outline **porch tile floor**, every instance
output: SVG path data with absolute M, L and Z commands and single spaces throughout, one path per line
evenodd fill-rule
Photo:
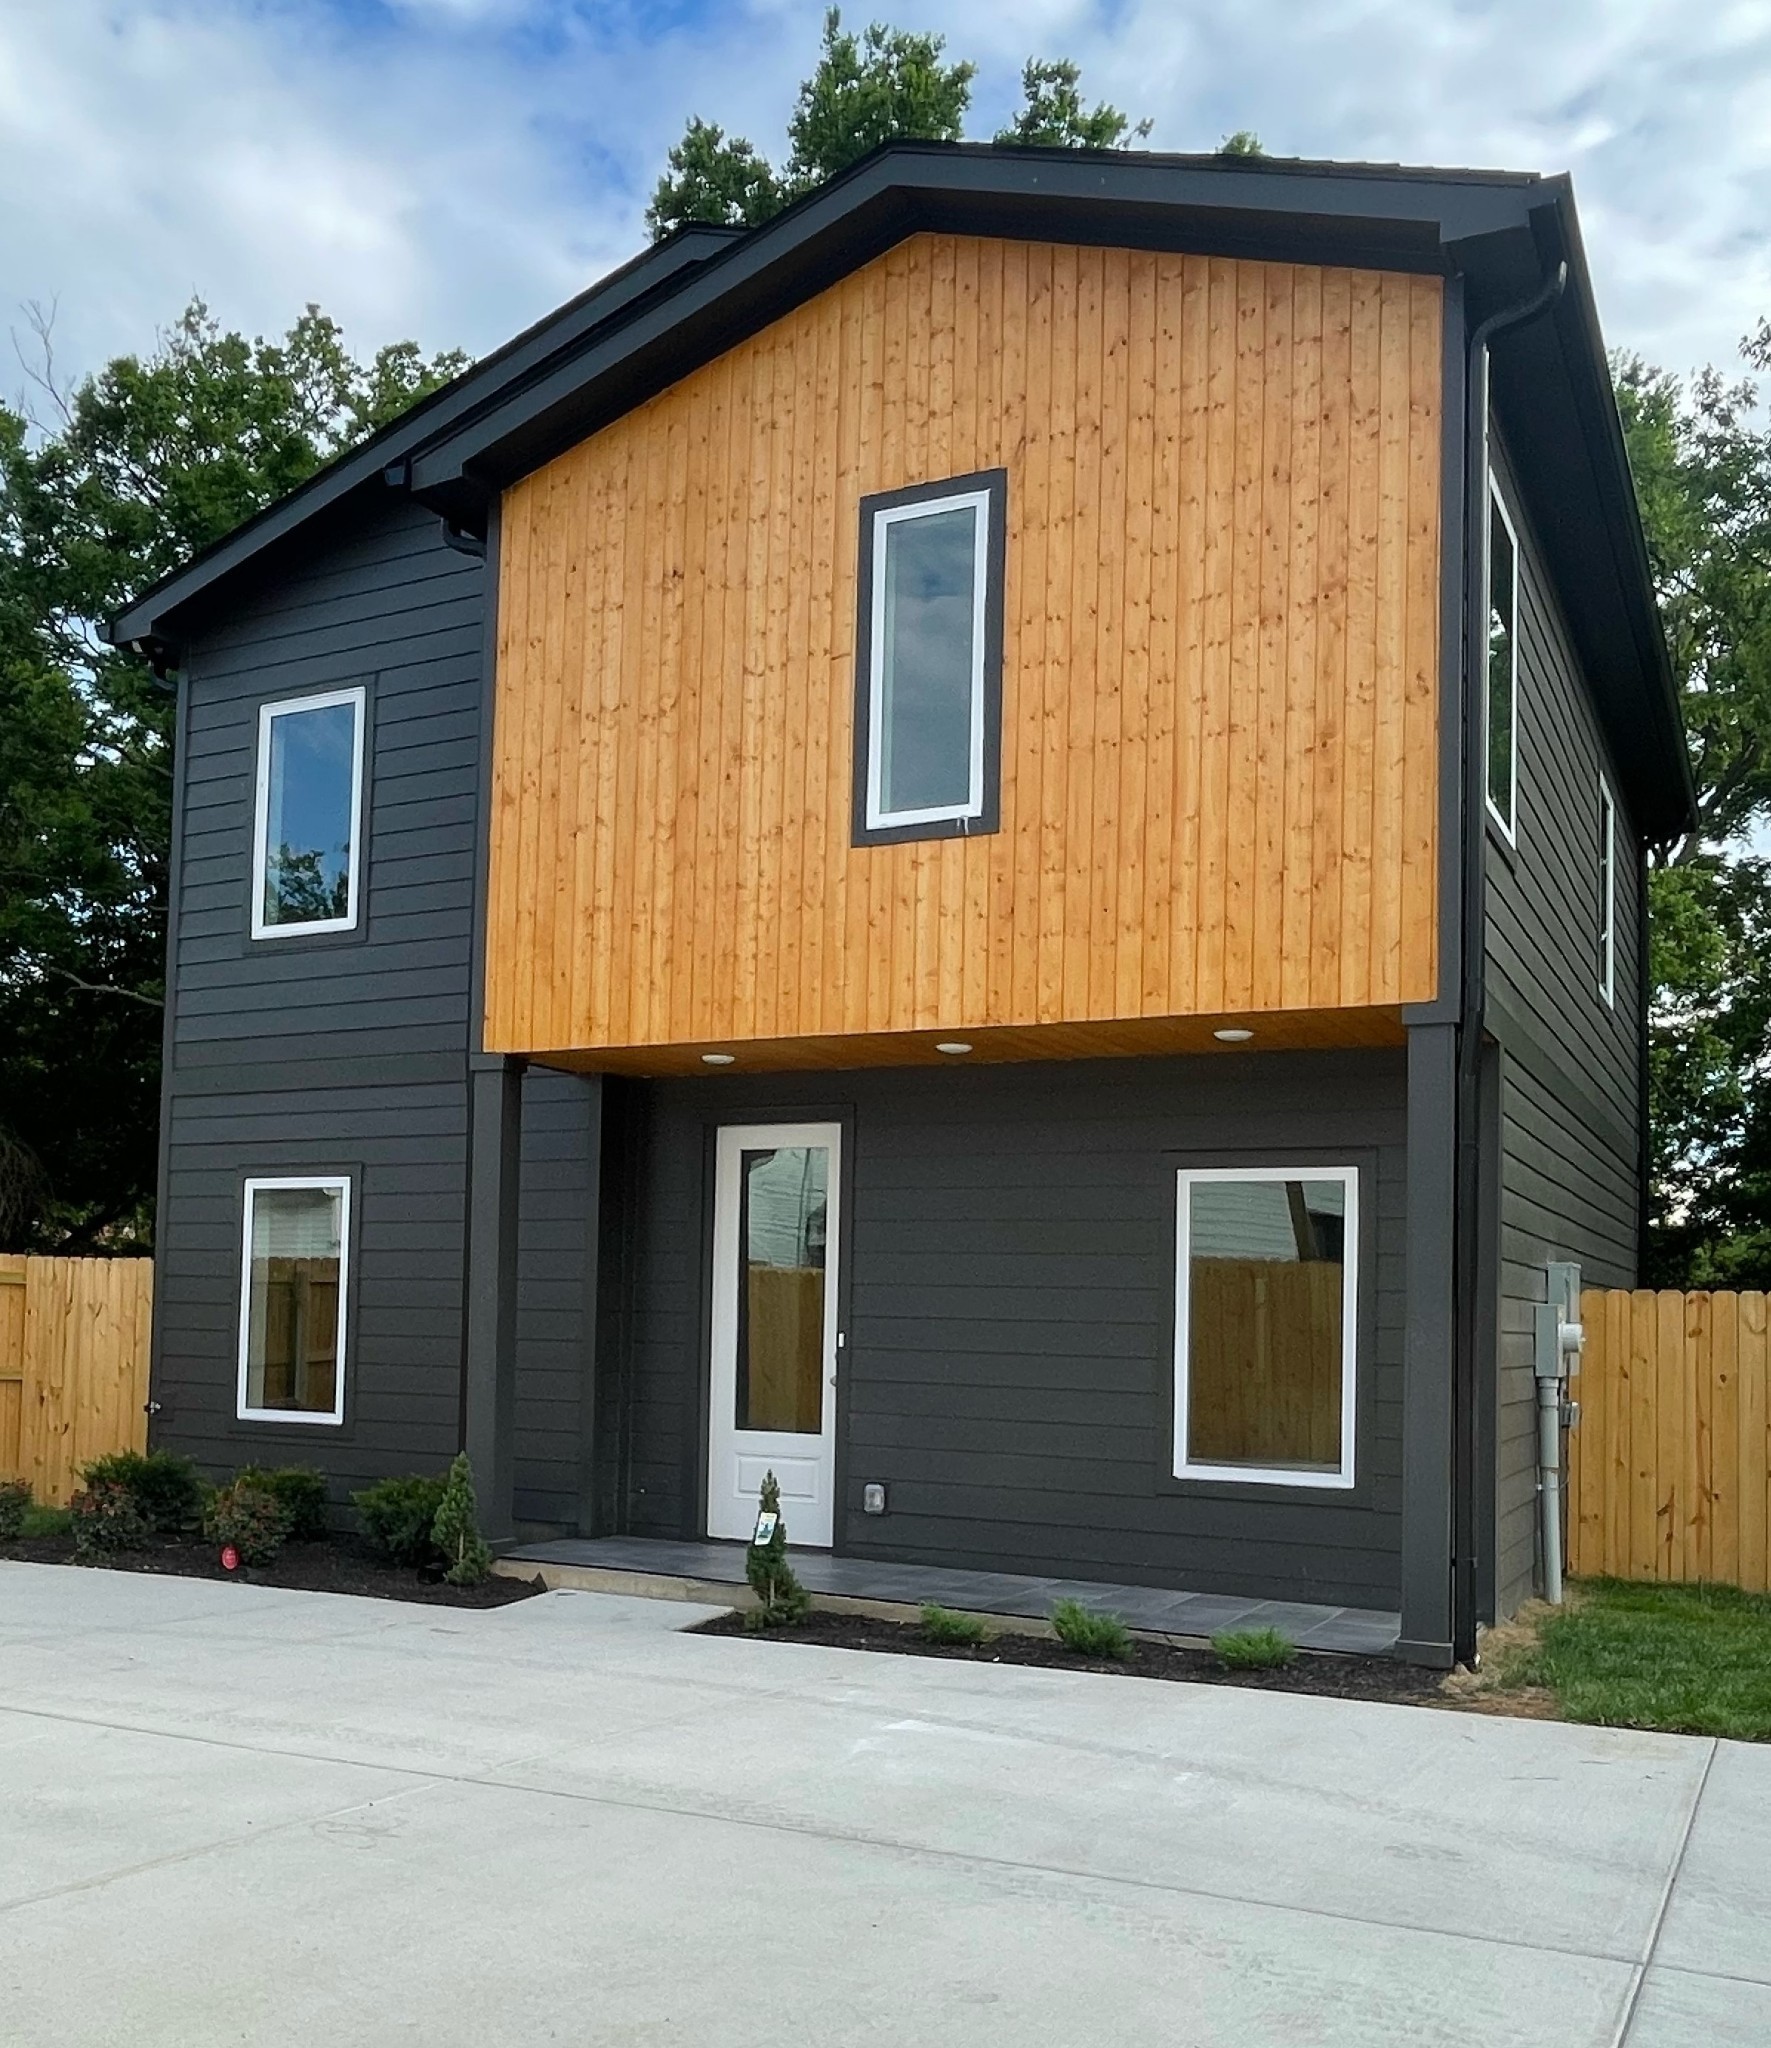
M 796 1549 L 791 1558 L 799 1578 L 813 1592 L 915 1605 L 931 1602 L 968 1611 L 1044 1618 L 1056 1600 L 1069 1597 L 1116 1613 L 1134 1628 L 1202 1638 L 1226 1629 L 1278 1628 L 1302 1647 L 1365 1654 L 1386 1654 L 1398 1639 L 1399 1615 L 1390 1612 L 1107 1583 L 872 1561 Z M 618 1537 L 564 1538 L 520 1546 L 507 1553 L 512 1560 L 725 1584 L 743 1584 L 745 1547 L 738 1543 Z

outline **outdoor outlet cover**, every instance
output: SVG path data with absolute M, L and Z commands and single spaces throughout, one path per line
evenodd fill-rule
M 869 1515 L 883 1515 L 887 1510 L 887 1493 L 884 1483 L 872 1482 L 864 1484 L 863 1493 L 863 1504 L 864 1512 Z

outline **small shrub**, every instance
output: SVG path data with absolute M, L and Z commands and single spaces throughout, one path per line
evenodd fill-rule
M 490 1574 L 491 1552 L 478 1527 L 476 1501 L 469 1458 L 463 1451 L 452 1462 L 433 1524 L 432 1537 L 436 1550 L 448 1561 L 444 1576 L 450 1583 L 460 1586 L 481 1585 Z
M 766 1542 L 748 1546 L 745 1574 L 760 1603 L 747 1617 L 747 1627 L 758 1630 L 790 1625 L 801 1621 L 810 1610 L 810 1599 L 786 1560 L 786 1525 L 780 1511 L 779 1485 L 772 1470 L 766 1473 L 760 1491 L 760 1512 L 775 1515 L 774 1527 Z
M 385 1479 L 351 1495 L 371 1545 L 392 1562 L 417 1570 L 438 1561 L 433 1531 L 445 1488 L 444 1478 L 419 1475 L 402 1475 Z
M 14 1541 L 24 1533 L 28 1514 L 32 1504 L 32 1489 L 28 1482 L 21 1480 L 2 1480 L 0 1484 L 0 1541 Z
M 236 1484 L 248 1483 L 273 1496 L 284 1509 L 287 1541 L 313 1541 L 326 1536 L 327 1493 L 325 1479 L 316 1469 L 298 1466 L 267 1468 L 249 1465 L 236 1474 Z
M 219 1546 L 233 1545 L 243 1563 L 250 1565 L 267 1565 L 276 1558 L 288 1531 L 288 1513 L 283 1503 L 270 1491 L 244 1476 L 216 1490 L 205 1509 L 204 1536 Z
M 978 1646 L 987 1639 L 988 1632 L 984 1623 L 976 1617 L 947 1609 L 936 1603 L 922 1605 L 920 1617 L 921 1632 L 932 1642 L 951 1645 Z
M 110 1454 L 82 1466 L 79 1475 L 88 1489 L 95 1485 L 118 1485 L 129 1491 L 149 1528 L 165 1533 L 178 1533 L 200 1525 L 204 1498 L 203 1484 L 193 1460 L 164 1450 L 144 1454 L 130 1451 Z
M 25 1511 L 21 1535 L 27 1540 L 70 1535 L 73 1525 L 73 1517 L 69 1508 L 32 1504 Z
M 1265 1628 L 1257 1630 L 1222 1632 L 1211 1637 L 1211 1645 L 1221 1664 L 1232 1670 L 1260 1670 L 1284 1668 L 1294 1660 L 1297 1651 L 1291 1641 L 1277 1629 Z
M 73 1494 L 69 1505 L 76 1559 L 86 1562 L 101 1562 L 121 1551 L 142 1547 L 151 1531 L 134 1493 L 120 1481 L 100 1478 Z
M 1129 1631 L 1117 1616 L 1088 1609 L 1073 1598 L 1057 1601 L 1051 1611 L 1050 1620 L 1056 1635 L 1067 1648 L 1079 1655 L 1099 1658 L 1128 1659 L 1134 1646 Z

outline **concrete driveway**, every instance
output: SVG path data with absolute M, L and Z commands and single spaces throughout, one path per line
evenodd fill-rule
M 694 2048 L 1076 2044 L 1554 2044 L 1554 2048 L 1716 2048 L 1771 2040 L 1771 1749 L 1275 1695 L 682 1636 L 682 1606 L 567 1592 L 478 1614 L 192 1581 L 0 1564 L 0 2035 L 10 2048 L 238 2044 L 694 2044 Z

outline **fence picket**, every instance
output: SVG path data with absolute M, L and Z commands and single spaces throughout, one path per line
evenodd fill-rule
M 153 1279 L 151 1259 L 59 1258 L 9 1255 L 0 1259 L 0 1477 L 25 1477 L 40 1503 L 64 1505 L 76 1484 L 79 1466 L 111 1451 L 145 1448 Z
M 1576 1573 L 1651 1580 L 1724 1582 L 1771 1592 L 1771 1347 L 1767 1296 L 1760 1292 L 1591 1291 L 1582 1296 L 1587 1339 L 1576 1386 L 1582 1420 L 1570 1439 L 1569 1563 Z

